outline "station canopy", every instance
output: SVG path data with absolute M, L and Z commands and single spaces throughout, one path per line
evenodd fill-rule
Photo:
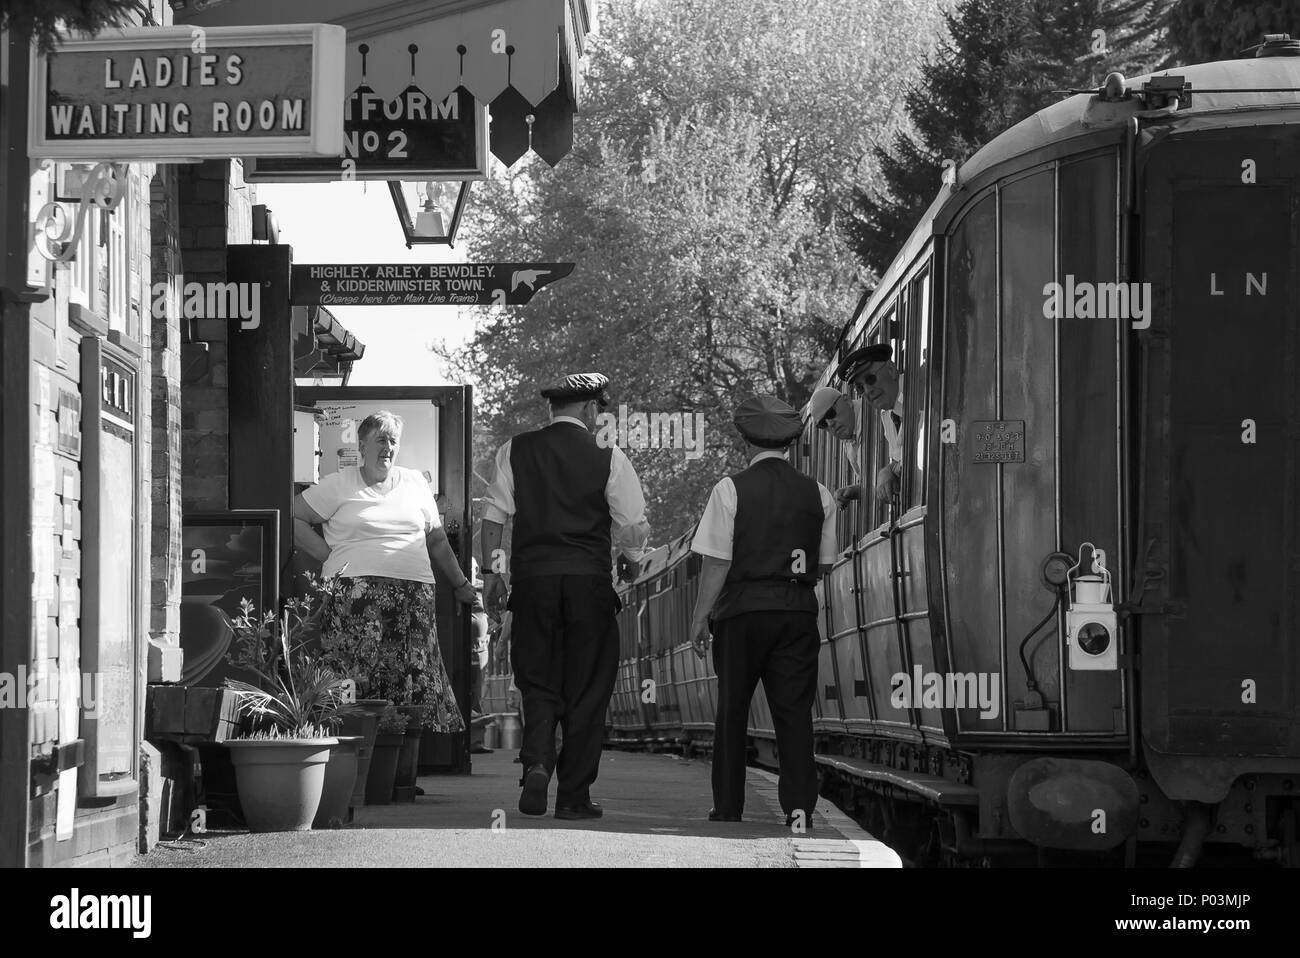
M 581 91 L 579 67 L 587 32 L 592 28 L 592 0 L 399 0 L 383 3 L 367 0 L 189 0 L 173 13 L 177 25 L 212 26 L 257 25 L 321 22 L 342 25 L 347 31 L 346 89 L 349 94 L 363 86 L 391 103 L 413 86 L 438 103 L 462 87 L 492 111 L 491 151 L 509 166 L 531 146 L 552 165 L 572 146 L 572 117 L 579 107 Z

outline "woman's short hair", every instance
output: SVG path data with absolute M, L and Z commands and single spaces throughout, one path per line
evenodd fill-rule
M 396 437 L 402 431 L 403 425 L 402 418 L 386 410 L 381 410 L 366 417 L 362 422 L 358 430 L 358 443 L 364 442 L 374 433 L 380 431 L 386 432 Z

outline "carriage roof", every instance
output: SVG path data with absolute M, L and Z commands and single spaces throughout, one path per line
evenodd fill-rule
M 957 168 L 957 188 L 945 184 L 881 278 L 871 296 L 863 298 L 843 332 L 845 336 L 893 295 L 893 289 L 932 236 L 941 213 L 954 212 L 971 197 L 968 185 L 996 167 L 1070 140 L 1086 138 L 1079 150 L 1095 147 L 1097 134 L 1111 131 L 1118 140 L 1132 117 L 1143 115 L 1146 108 L 1137 97 L 1117 102 L 1101 102 L 1093 92 L 1072 95 L 1033 114 L 991 140 Z M 1277 56 L 1215 62 L 1171 69 L 1126 79 L 1126 89 L 1139 93 L 1146 82 L 1158 77 L 1180 76 L 1190 84 L 1191 102 L 1164 120 L 1169 124 L 1186 126 L 1191 121 L 1206 122 L 1207 115 L 1246 111 L 1287 109 L 1300 110 L 1300 57 Z M 1280 92 L 1255 92 L 1262 88 L 1290 88 Z M 833 362 L 820 380 L 828 382 Z

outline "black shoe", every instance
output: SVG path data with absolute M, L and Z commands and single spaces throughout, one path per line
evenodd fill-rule
M 597 819 L 603 817 L 603 808 L 597 803 L 588 800 L 580 804 L 573 804 L 561 805 L 557 803 L 554 815 L 555 819 L 572 820 Z
M 549 775 L 543 765 L 536 764 L 529 767 L 524 774 L 523 788 L 518 805 L 519 811 L 524 814 L 538 816 L 545 815 L 547 810 L 547 792 L 549 784 Z
M 743 820 L 740 815 L 724 815 L 718 812 L 715 808 L 710 808 L 708 815 L 708 820 L 712 822 L 739 822 Z

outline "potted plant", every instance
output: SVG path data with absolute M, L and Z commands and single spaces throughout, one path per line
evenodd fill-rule
M 393 704 L 388 699 L 361 699 L 356 702 L 357 711 L 345 717 L 340 730 L 344 735 L 354 737 L 358 740 L 357 767 L 354 786 L 348 801 L 347 814 L 366 803 L 365 792 L 377 734 L 378 721 L 385 708 Z
M 364 784 L 365 803 L 415 800 L 419 750 L 424 727 L 433 720 L 433 712 L 421 704 L 425 680 L 406 643 L 385 636 L 379 621 L 371 621 L 361 628 L 331 633 L 321 639 L 321 659 L 335 671 L 354 679 L 359 697 L 358 705 L 378 718 L 392 704 L 408 717 L 395 787 L 396 795 L 377 799 L 383 789 Z M 354 717 L 352 730 L 362 731 L 364 718 Z M 369 777 L 375 758 L 372 750 L 365 773 Z M 337 589 L 347 589 L 347 585 L 333 585 Z M 358 792 L 364 788 L 359 779 Z
M 410 802 L 415 800 L 418 769 L 418 760 L 424 724 L 427 720 L 429 709 L 421 705 L 398 705 L 398 711 L 406 715 L 408 719 L 403 745 L 399 755 L 395 781 L 394 802 Z
M 395 707 L 389 706 L 380 717 L 377 736 L 366 787 L 366 804 L 388 804 L 392 802 L 394 785 L 399 756 L 403 747 L 408 720 L 408 716 L 399 712 Z
M 313 597 L 289 599 L 279 618 L 268 610 L 258 619 L 252 603 L 246 599 L 241 603 L 242 614 L 234 620 L 234 635 L 229 659 L 232 665 L 257 677 L 258 684 L 227 678 L 225 685 L 238 696 L 243 735 L 227 742 L 235 768 L 238 793 L 246 822 L 253 831 L 308 830 L 320 809 L 331 751 L 339 742 L 333 734 L 341 719 L 356 708 L 348 700 L 349 686 L 347 680 L 308 656 L 300 639 L 313 611 Z M 353 788 L 343 768 L 331 780 L 347 796 Z M 348 765 L 345 749 L 339 753 L 343 767 Z

